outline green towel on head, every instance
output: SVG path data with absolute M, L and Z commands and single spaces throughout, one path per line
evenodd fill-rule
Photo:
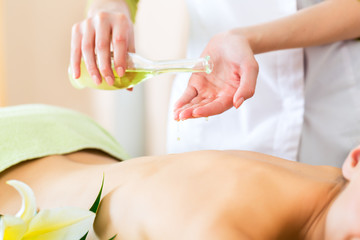
M 41 157 L 58 154 L 64 154 L 86 149 L 98 149 L 120 160 L 126 160 L 129 156 L 114 138 L 105 130 L 89 117 L 83 114 L 67 109 L 52 106 L 36 104 L 24 105 L 10 107 L 0 108 L 0 172 L 20 162 Z

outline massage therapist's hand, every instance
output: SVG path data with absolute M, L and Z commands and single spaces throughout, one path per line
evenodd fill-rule
M 74 78 L 79 78 L 81 73 L 80 68 L 81 57 L 83 57 L 87 70 L 96 84 L 101 84 L 101 74 L 109 85 L 114 84 L 114 75 L 111 68 L 111 44 L 114 56 L 114 66 L 116 71 L 119 76 L 123 76 L 126 68 L 127 51 L 134 52 L 134 41 L 133 24 L 131 20 L 129 11 L 125 2 L 121 1 L 108 1 L 98 6 L 95 3 L 90 10 L 87 19 L 75 24 L 72 29 L 71 50 L 71 66 L 74 74 Z
M 219 114 L 233 107 L 239 108 L 243 101 L 253 96 L 255 89 L 258 72 L 258 66 L 253 53 L 246 38 L 236 33 L 228 32 L 217 35 L 212 38 L 203 52 L 202 56 L 209 55 L 213 61 L 214 67 L 212 74 L 198 73 L 192 74 L 185 92 L 175 104 L 174 115 L 174 120 L 184 120 L 190 118 L 206 117 Z

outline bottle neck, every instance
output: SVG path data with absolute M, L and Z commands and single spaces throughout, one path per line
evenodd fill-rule
M 211 73 L 211 72 L 213 68 L 212 63 L 209 56 L 207 56 L 207 57 L 195 59 L 186 59 L 170 61 L 157 61 L 155 65 L 157 70 L 157 72 L 161 73 L 170 72 L 200 72 Z
M 203 58 L 193 59 L 170 60 L 162 61 L 152 61 L 143 59 L 139 60 L 136 55 L 132 54 L 131 58 L 132 62 L 129 62 L 128 67 L 128 71 L 132 72 L 136 72 L 145 71 L 152 72 L 156 74 L 162 73 L 181 72 L 200 72 L 211 73 L 213 66 L 209 56 Z

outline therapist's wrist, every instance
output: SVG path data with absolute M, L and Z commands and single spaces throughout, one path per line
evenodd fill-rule
M 98 13 L 103 12 L 107 12 L 120 13 L 125 14 L 130 20 L 131 18 L 131 14 L 128 6 L 125 0 L 110 0 L 106 1 L 96 2 L 89 8 L 89 10 L 87 14 L 89 18 L 92 17 L 96 16 Z
M 269 51 L 269 50 L 264 44 L 264 38 L 263 34 L 252 27 L 245 27 L 243 28 L 239 28 L 233 29 L 228 32 L 228 34 L 243 40 L 246 41 L 252 50 L 254 54 L 264 53 L 265 52 Z

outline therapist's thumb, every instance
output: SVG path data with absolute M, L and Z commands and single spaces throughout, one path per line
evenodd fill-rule
M 233 100 L 233 105 L 235 108 L 239 108 L 246 99 L 251 98 L 254 94 L 255 92 L 256 82 L 258 74 L 258 65 L 256 64 L 253 66 L 249 66 L 245 69 L 243 69 L 243 74 L 241 74 L 240 79 L 240 83 L 238 88 L 234 95 Z

